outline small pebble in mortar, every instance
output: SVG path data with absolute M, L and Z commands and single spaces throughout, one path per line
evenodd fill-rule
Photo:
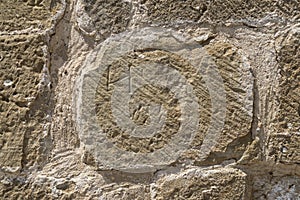
M 14 82 L 8 79 L 4 81 L 3 84 L 5 86 L 11 86 L 13 83 Z

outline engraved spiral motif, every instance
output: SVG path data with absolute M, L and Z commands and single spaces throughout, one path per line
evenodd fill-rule
M 120 34 L 110 38 L 100 45 L 92 52 L 88 56 L 83 66 L 80 78 L 77 81 L 77 108 L 76 112 L 78 128 L 81 141 L 85 147 L 103 167 L 133 172 L 146 172 L 155 170 L 174 162 L 189 146 L 196 135 L 203 135 L 203 140 L 199 157 L 205 158 L 215 144 L 224 124 L 226 109 L 226 97 L 222 79 L 213 61 L 202 46 L 193 40 L 169 29 L 155 28 L 144 28 Z

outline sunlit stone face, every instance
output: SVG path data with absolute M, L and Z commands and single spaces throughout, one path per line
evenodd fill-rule
M 226 94 L 227 84 L 221 75 L 222 71 L 203 47 L 193 40 L 168 29 L 146 28 L 119 35 L 107 41 L 88 56 L 82 70 L 81 75 L 77 82 L 79 90 L 77 101 L 77 120 L 81 139 L 88 151 L 103 165 L 109 168 L 114 168 L 129 171 L 133 170 L 142 172 L 151 171 L 164 167 L 177 160 L 185 152 L 189 150 L 194 151 L 188 155 L 194 155 L 198 162 L 205 160 L 211 150 L 217 146 L 225 126 L 230 119 L 230 114 L 226 117 L 227 109 L 234 109 L 227 106 L 227 96 L 232 97 L 232 93 Z M 238 118 L 251 120 L 251 107 L 245 103 L 243 98 L 238 98 L 239 103 L 245 108 L 240 111 L 233 110 L 234 113 L 240 112 Z M 239 74 L 237 70 L 233 75 L 240 79 L 240 75 L 252 79 L 247 73 Z M 251 99 L 251 92 L 244 95 Z M 251 83 L 246 87 L 251 87 Z

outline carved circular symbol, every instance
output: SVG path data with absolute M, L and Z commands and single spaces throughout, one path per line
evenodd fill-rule
M 226 109 L 226 97 L 223 82 L 213 61 L 202 46 L 193 40 L 169 29 L 151 28 L 145 28 L 119 34 L 107 40 L 90 53 L 85 62 L 80 77 L 77 82 L 77 121 L 80 138 L 85 147 L 103 167 L 134 172 L 143 172 L 152 171 L 174 162 L 189 146 L 196 134 L 203 134 L 203 139 L 199 157 L 205 158 L 210 152 L 211 148 L 215 145 L 224 124 Z

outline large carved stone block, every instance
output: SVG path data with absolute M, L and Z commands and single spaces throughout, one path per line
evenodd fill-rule
M 199 162 L 200 164 L 206 160 L 210 153 L 224 152 L 228 145 L 239 138 L 248 137 L 244 142 L 249 142 L 252 116 L 253 100 L 253 79 L 248 65 L 242 61 L 241 55 L 230 44 L 224 43 L 212 44 L 207 50 L 191 39 L 187 39 L 172 30 L 152 28 L 144 28 L 121 34 L 107 41 L 88 56 L 83 66 L 81 75 L 77 82 L 78 91 L 73 98 L 77 101 L 77 123 L 81 141 L 88 151 L 92 154 L 99 165 L 118 169 L 151 170 L 166 166 L 180 158 Z M 235 152 L 226 156 L 214 157 L 219 162 L 242 155 L 243 149 L 239 152 Z M 217 161 L 207 161 L 212 164 Z

